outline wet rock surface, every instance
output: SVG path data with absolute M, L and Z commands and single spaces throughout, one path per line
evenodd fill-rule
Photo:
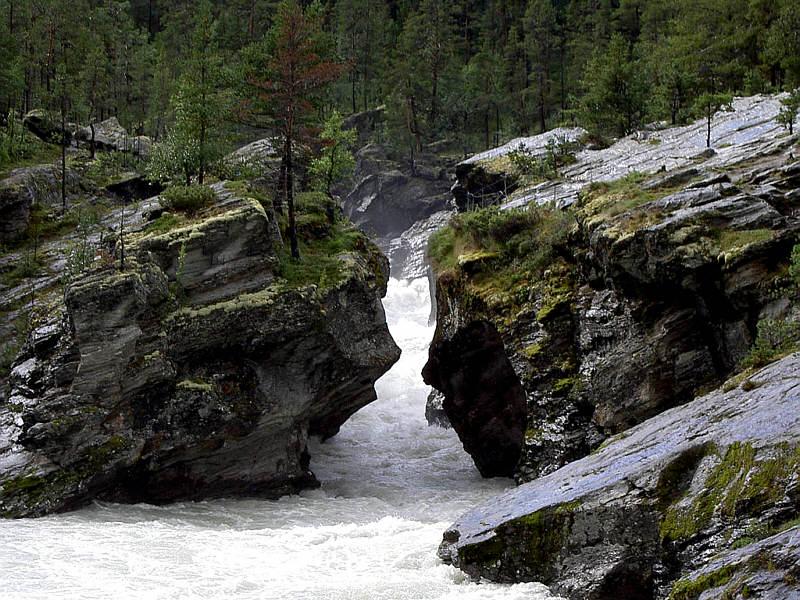
M 308 435 L 332 436 L 351 414 L 375 399 L 374 383 L 397 359 L 400 353 L 388 332 L 381 303 L 389 268 L 375 246 L 341 256 L 343 277 L 331 285 L 290 287 L 277 278 L 277 251 L 272 214 L 255 201 L 221 193 L 219 203 L 193 222 L 163 233 L 147 229 L 142 210 L 127 217 L 126 270 L 104 267 L 69 284 L 62 299 L 51 295 L 50 318 L 36 327 L 11 368 L 5 401 L 0 406 L 0 513 L 9 517 L 32 516 L 75 508 L 96 497 L 125 502 L 158 502 L 232 495 L 280 496 L 315 484 L 306 449 Z
M 439 556 L 473 576 L 499 581 L 544 581 L 556 592 L 575 599 L 664 598 L 682 589 L 674 583 L 683 577 L 693 579 L 727 564 L 745 562 L 763 547 L 779 551 L 778 570 L 796 572 L 798 554 L 792 544 L 797 530 L 749 547 L 747 541 L 792 524 L 800 512 L 797 479 L 800 456 L 800 357 L 797 353 L 768 366 L 731 390 L 724 388 L 663 413 L 615 437 L 595 453 L 496 498 L 462 516 L 445 534 Z M 797 583 L 757 569 L 746 575 L 753 585 L 778 590 L 786 583 L 794 595 Z M 719 552 L 727 552 L 731 546 L 746 545 L 744 549 L 713 559 Z M 722 597 L 709 591 L 703 598 Z M 697 598 L 699 594 L 672 598 Z
M 800 573 L 800 527 L 795 527 L 768 538 L 722 554 L 703 567 L 691 573 L 676 583 L 673 594 L 677 598 L 695 597 L 699 600 L 712 600 L 716 598 L 775 600 L 786 600 L 800 597 L 797 584 Z
M 715 152 L 706 151 L 701 124 L 639 133 L 602 150 L 584 148 L 556 179 L 501 193 L 492 200 L 506 209 L 550 202 L 568 208 L 571 232 L 554 245 L 546 269 L 516 272 L 514 285 L 498 280 L 511 272 L 500 254 L 482 250 L 462 255 L 437 278 L 437 329 L 427 368 L 434 386 L 443 393 L 442 407 L 478 465 L 492 453 L 475 445 L 485 418 L 478 407 L 521 387 L 526 401 L 525 428 L 514 472 L 520 487 L 464 515 L 445 533 L 439 556 L 475 577 L 504 582 L 541 581 L 570 599 L 794 598 L 798 596 L 796 526 L 800 505 L 798 491 L 800 355 L 786 357 L 755 374 L 751 370 L 732 379 L 757 337 L 759 323 L 798 323 L 797 294 L 785 272 L 800 231 L 800 171 L 795 154 L 796 139 L 775 124 L 778 97 L 737 98 L 734 111 L 715 118 Z M 488 324 L 496 331 L 513 374 L 500 385 L 469 381 L 452 356 L 461 355 L 467 363 L 485 344 L 458 345 L 471 330 Z M 493 169 L 513 145 L 460 165 L 458 189 L 467 190 Z M 516 428 L 490 432 L 503 444 L 518 439 Z
M 715 115 L 712 130 L 712 150 L 706 148 L 705 122 L 698 122 L 682 127 L 660 128 L 635 133 L 602 150 L 587 146 L 576 154 L 576 162 L 561 169 L 557 178 L 527 186 L 517 186 L 513 178 L 498 176 L 485 166 L 514 150 L 522 142 L 535 154 L 543 152 L 548 138 L 540 136 L 513 141 L 499 148 L 475 156 L 459 164 L 456 170 L 458 182 L 453 192 L 463 207 L 471 198 L 473 203 L 499 203 L 509 206 L 522 206 L 532 203 L 554 202 L 560 206 L 569 206 L 577 201 L 579 192 L 593 183 L 613 181 L 633 172 L 649 174 L 668 173 L 673 177 L 693 170 L 706 172 L 724 168 L 748 160 L 773 154 L 791 146 L 793 140 L 776 121 L 782 96 L 753 96 L 734 99 L 732 112 L 722 112 Z M 557 133 L 563 138 L 581 138 L 580 130 L 565 129 Z M 546 135 L 557 136 L 553 131 Z
M 343 200 L 343 211 L 348 218 L 365 231 L 379 240 L 389 240 L 397 238 L 412 226 L 446 209 L 451 196 L 450 189 L 452 184 L 448 172 L 448 163 L 432 155 L 418 156 L 413 166 L 390 156 L 384 146 L 369 144 L 357 153 L 353 188 Z

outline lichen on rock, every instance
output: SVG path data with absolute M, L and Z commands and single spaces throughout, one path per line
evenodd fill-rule
M 385 257 L 362 236 L 350 235 L 338 254 L 325 257 L 326 265 L 336 265 L 337 278 L 322 286 L 319 269 L 313 266 L 315 243 L 330 247 L 331 239 L 304 239 L 309 256 L 293 267 L 304 268 L 304 278 L 286 279 L 282 265 L 284 251 L 272 234 L 274 216 L 256 201 L 228 194 L 216 206 L 171 230 L 140 228 L 127 235 L 125 271 L 102 265 L 68 285 L 58 317 L 43 326 L 51 335 L 32 334 L 11 369 L 7 399 L 0 407 L 0 514 L 9 517 L 34 516 L 71 509 L 97 498 L 125 502 L 160 502 L 237 495 L 278 496 L 316 485 L 306 448 L 309 435 L 331 437 L 354 412 L 375 399 L 374 383 L 400 356 L 388 331 L 381 302 L 389 275 Z

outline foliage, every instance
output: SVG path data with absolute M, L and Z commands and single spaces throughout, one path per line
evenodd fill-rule
M 65 288 L 70 283 L 92 267 L 97 257 L 99 248 L 92 240 L 92 235 L 95 231 L 99 223 L 95 213 L 88 211 L 83 211 L 79 213 L 77 229 L 77 238 L 67 243 L 66 250 L 66 264 L 61 276 L 61 281 Z
M 205 208 L 213 203 L 216 197 L 215 193 L 211 188 L 204 186 L 189 186 L 175 185 L 167 188 L 161 195 L 161 201 L 164 208 L 171 211 L 175 211 L 190 214 L 194 214 Z
M 326 217 L 327 195 L 318 193 L 304 193 L 298 195 L 297 201 L 298 219 L 298 236 L 301 258 L 293 258 L 289 252 L 281 252 L 279 275 L 289 287 L 301 287 L 307 285 L 316 285 L 323 289 L 339 283 L 344 275 L 344 265 L 339 255 L 357 250 L 364 250 L 369 242 L 364 234 L 353 227 L 340 221 L 330 224 Z M 307 226 L 315 223 L 321 224 L 321 227 Z
M 86 176 L 94 182 L 99 187 L 105 187 L 111 183 L 123 173 L 136 169 L 139 165 L 137 161 L 138 159 L 128 152 L 99 152 L 95 154 L 95 159 L 91 161 L 86 169 Z
M 516 172 L 535 179 L 554 179 L 558 177 L 560 168 L 575 162 L 575 153 L 579 147 L 577 143 L 570 142 L 563 138 L 551 139 L 547 142 L 544 154 L 538 155 L 530 151 L 523 145 L 509 153 L 508 157 Z
M 741 362 L 740 368 L 759 368 L 780 358 L 797 349 L 800 341 L 800 323 L 784 319 L 764 319 L 758 323 L 758 333 L 753 346 L 747 355 Z
M 588 5 L 584 0 L 487 0 L 391 2 L 384 0 L 297 1 L 295 12 L 318 23 L 314 52 L 321 57 L 337 56 L 345 66 L 324 90 L 314 91 L 313 120 L 323 121 L 335 107 L 345 114 L 386 104 L 388 137 L 415 154 L 429 141 L 457 137 L 465 151 L 476 150 L 562 122 L 582 125 L 619 136 L 650 120 L 684 121 L 691 116 L 691 107 L 702 94 L 773 92 L 800 86 L 800 9 L 796 0 L 677 0 L 671 3 L 635 0 Z M 37 107 L 84 124 L 115 115 L 126 129 L 162 140 L 178 118 L 190 122 L 198 137 L 202 121 L 211 126 L 207 142 L 199 140 L 197 175 L 213 162 L 214 138 L 231 131 L 224 92 L 228 71 L 253 74 L 260 80 L 274 79 L 266 68 L 251 69 L 253 55 L 271 56 L 284 5 L 273 0 L 214 0 L 207 2 L 49 0 L 23 1 L 6 2 L 0 25 L 0 106 L 20 116 Z M 246 93 L 243 98 L 258 110 L 258 93 Z
M 531 206 L 527 208 L 503 210 L 497 207 L 489 207 L 456 215 L 447 227 L 440 230 L 431 237 L 427 253 L 438 271 L 457 268 L 462 257 L 480 255 L 486 258 L 496 258 L 504 265 L 513 265 L 516 269 L 540 274 L 553 260 L 560 246 L 565 245 L 572 226 L 569 214 L 556 208 Z
M 800 243 L 793 248 L 790 260 L 789 275 L 792 280 L 795 290 L 800 290 Z
M 778 123 L 785 127 L 789 131 L 790 135 L 794 133 L 794 124 L 800 111 L 800 88 L 797 88 L 790 93 L 787 97 L 781 100 L 781 108 L 777 119 Z
M 293 257 L 299 258 L 294 201 L 294 165 L 295 143 L 310 137 L 309 124 L 322 97 L 329 85 L 338 79 L 343 71 L 343 66 L 330 58 L 330 49 L 323 31 L 319 4 L 314 4 L 305 10 L 295 0 L 285 0 L 278 5 L 275 24 L 261 47 L 252 55 L 253 59 L 246 74 L 245 100 L 249 102 L 250 110 L 263 117 L 280 134 L 283 175 L 282 186 L 288 211 L 288 233 Z
M 590 129 L 602 132 L 612 132 L 621 137 L 634 131 L 640 124 L 644 116 L 647 93 L 647 88 L 639 60 L 631 54 L 630 47 L 626 40 L 620 35 L 613 35 L 606 50 L 598 50 L 586 66 L 584 77 L 585 94 L 583 98 L 583 119 Z
M 323 191 L 330 195 L 332 186 L 337 182 L 352 175 L 355 165 L 355 161 L 351 149 L 355 145 L 357 133 L 355 130 L 343 130 L 343 117 L 335 110 L 324 124 L 320 137 L 323 143 L 323 148 L 320 156 L 311 162 L 310 171 L 316 189 Z
M 179 215 L 170 212 L 166 212 L 147 225 L 146 230 L 147 233 L 158 234 L 166 233 L 181 226 L 186 220 Z
M 791 316 L 780 318 L 765 318 L 758 322 L 756 339 L 748 354 L 744 358 L 739 365 L 741 369 L 758 368 L 777 360 L 790 353 L 800 349 L 800 322 Z M 791 298 L 796 305 L 800 295 L 800 244 L 794 246 L 790 258 L 788 273 L 790 282 L 788 287 L 780 291 L 781 295 L 785 294 Z
M 146 168 L 147 176 L 154 181 L 171 182 L 182 181 L 187 185 L 191 184 L 192 177 L 199 169 L 201 162 L 201 152 L 196 138 L 183 128 L 177 127 L 170 130 L 162 141 L 152 147 Z
M 704 93 L 695 100 L 693 111 L 699 116 L 705 118 L 707 125 L 707 140 L 706 138 L 707 147 L 711 147 L 711 140 L 712 124 L 713 118 L 718 112 L 723 110 L 728 112 L 732 111 L 732 104 L 733 98 L 731 94 L 727 93 Z
M 55 147 L 43 142 L 26 130 L 13 114 L 9 113 L 6 118 L 5 126 L 0 129 L 0 170 L 6 172 L 15 168 L 48 162 L 52 162 L 57 156 L 57 151 Z

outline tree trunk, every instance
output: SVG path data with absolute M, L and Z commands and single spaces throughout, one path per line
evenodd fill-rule
M 91 136 L 90 147 L 90 155 L 91 159 L 95 159 L 96 149 L 96 132 L 94 123 L 90 123 Z
M 66 213 L 67 206 L 66 195 L 66 150 L 67 142 L 66 119 L 66 99 L 62 94 L 61 105 L 61 125 L 62 129 L 61 160 L 62 165 L 61 182 L 62 210 L 62 214 Z
M 540 75 L 539 88 L 539 116 L 540 132 L 544 133 L 546 130 L 546 98 L 544 86 L 545 86 L 545 77 Z
M 356 88 L 356 73 L 354 69 L 351 73 L 351 90 L 352 108 L 352 112 L 354 115 L 357 111 Z
M 707 148 L 711 148 L 711 137 L 712 117 L 713 117 L 710 107 L 707 114 Z
M 124 203 L 121 209 L 120 220 L 119 240 L 120 252 L 120 271 L 125 271 L 125 255 L 124 232 L 124 225 L 125 227 L 124 218 L 125 205 Z
M 495 121 L 496 126 L 495 137 L 495 146 L 499 146 L 501 126 L 501 119 L 499 103 L 495 101 L 495 117 L 496 123 Z
M 252 0 L 250 8 L 248 24 L 248 35 L 250 40 L 254 40 L 255 36 L 255 20 L 256 4 L 256 0 Z
M 291 256 L 296 259 L 300 259 L 300 255 L 297 237 L 296 222 L 293 187 L 294 183 L 293 178 L 293 157 L 292 140 L 291 135 L 287 135 L 285 142 L 286 172 L 286 202 L 288 210 L 288 226 L 291 250 Z
M 484 111 L 484 124 L 485 146 L 486 149 L 490 148 L 490 132 L 489 121 L 490 121 L 489 114 L 489 110 L 487 106 Z
M 338 144 L 334 144 L 331 149 L 331 153 L 326 180 L 326 190 L 328 198 L 328 204 L 326 208 L 327 217 L 331 225 L 335 225 L 335 200 L 332 192 L 336 154 Z

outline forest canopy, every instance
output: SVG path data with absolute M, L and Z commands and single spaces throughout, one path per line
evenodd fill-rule
M 703 116 L 697 100 L 710 94 L 751 94 L 792 89 L 800 85 L 800 5 L 794 0 L 419 0 L 333 0 L 293 3 L 257 0 L 0 0 L 0 102 L 5 116 L 45 108 L 74 122 L 87 123 L 115 116 L 128 131 L 158 139 L 185 134 L 187 128 L 202 130 L 203 143 L 194 160 L 203 166 L 219 154 L 226 135 L 247 119 L 243 107 L 254 102 L 252 64 L 270 64 L 264 53 L 274 52 L 274 27 L 282 9 L 304 11 L 317 25 L 314 50 L 319 60 L 342 66 L 315 92 L 314 119 L 321 126 L 335 110 L 344 115 L 386 105 L 384 142 L 408 147 L 450 136 L 466 151 L 479 150 L 522 134 L 530 134 L 561 125 L 581 125 L 606 136 L 624 135 L 646 123 L 659 120 L 677 123 Z

